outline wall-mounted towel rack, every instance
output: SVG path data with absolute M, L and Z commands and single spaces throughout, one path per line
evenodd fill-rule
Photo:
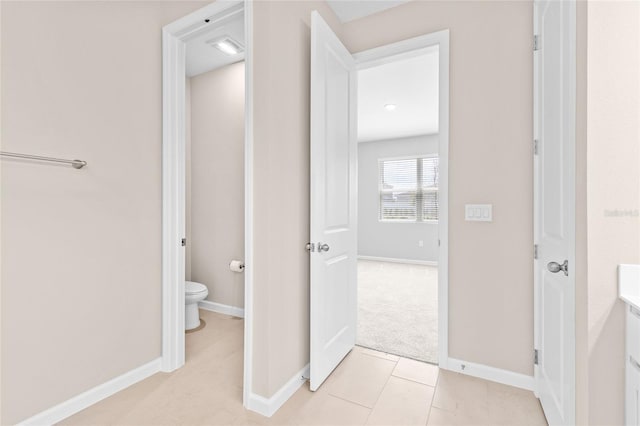
M 68 164 L 77 169 L 80 169 L 87 165 L 87 162 L 85 161 L 75 159 L 75 160 L 58 159 L 58 158 L 38 156 L 32 155 L 15 153 L 0 151 L 0 156 L 25 159 L 29 159 L 41 161 L 46 161 L 60 163 Z

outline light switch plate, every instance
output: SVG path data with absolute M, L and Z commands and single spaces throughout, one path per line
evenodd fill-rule
M 492 222 L 492 204 L 465 204 L 465 221 L 477 221 Z

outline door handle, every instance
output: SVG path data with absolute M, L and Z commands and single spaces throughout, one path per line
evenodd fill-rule
M 318 252 L 327 252 L 330 250 L 330 246 L 329 245 L 325 243 L 325 244 L 318 243 L 317 249 L 318 247 Z
M 552 272 L 553 273 L 558 273 L 559 271 L 563 271 L 565 276 L 568 276 L 568 260 L 566 260 L 561 264 L 560 264 L 556 262 L 549 262 L 547 266 L 548 271 Z

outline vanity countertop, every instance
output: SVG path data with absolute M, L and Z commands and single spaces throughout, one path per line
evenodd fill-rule
M 640 265 L 626 264 L 620 264 L 618 267 L 618 280 L 619 298 L 640 311 Z

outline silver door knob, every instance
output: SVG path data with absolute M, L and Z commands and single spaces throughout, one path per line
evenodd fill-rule
M 326 244 L 318 244 L 318 251 L 321 252 L 328 252 L 330 248 L 330 246 L 329 245 L 325 243 Z
M 550 272 L 554 273 L 558 273 L 559 271 L 563 271 L 565 276 L 568 276 L 568 260 L 566 260 L 561 264 L 560 264 L 556 262 L 549 262 L 547 266 L 547 268 Z

